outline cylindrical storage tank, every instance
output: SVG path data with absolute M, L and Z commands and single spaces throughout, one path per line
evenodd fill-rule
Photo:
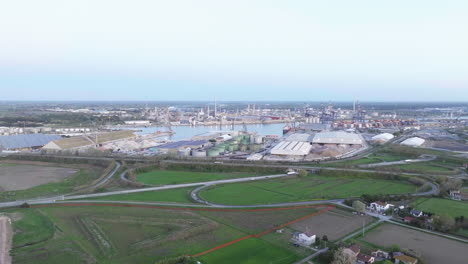
M 255 144 L 251 144 L 250 146 L 249 144 L 249 149 L 252 151 L 259 151 L 260 149 L 260 145 Z
M 190 149 L 186 148 L 188 149 L 181 149 L 177 151 L 177 156 L 180 157 L 186 157 L 190 156 Z
M 263 142 L 263 136 L 256 136 L 254 142 L 256 144 L 262 144 Z
M 234 145 L 230 145 L 229 147 L 228 145 L 228 151 L 233 152 L 234 150 Z
M 241 149 L 239 150 L 244 152 L 247 151 L 247 145 L 240 145 L 239 149 Z
M 235 144 L 237 145 L 232 146 L 234 147 L 234 151 L 238 151 L 239 149 L 239 145 Z
M 215 149 L 211 149 L 207 151 L 207 156 L 210 157 L 218 156 L 219 155 L 219 151 Z
M 194 157 L 198 157 L 200 158 L 205 157 L 207 156 L 207 152 L 203 150 L 193 150 L 192 152 L 192 156 Z

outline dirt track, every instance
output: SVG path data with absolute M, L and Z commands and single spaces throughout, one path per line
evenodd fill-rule
M 51 182 L 57 182 L 63 180 L 63 179 L 76 173 L 78 169 L 46 166 L 40 166 L 24 164 L 19 164 L 11 165 L 7 164 L 0 167 L 0 190 L 6 191 L 21 190 L 28 189 L 33 187 Z
M 0 264 L 11 264 L 11 258 L 9 253 L 11 246 L 12 231 L 11 230 L 11 223 L 9 218 L 5 216 L 0 216 Z

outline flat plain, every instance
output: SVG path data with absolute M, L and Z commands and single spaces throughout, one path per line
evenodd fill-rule
M 365 236 L 363 240 L 384 247 L 390 247 L 395 244 L 400 245 L 401 247 L 409 250 L 420 256 L 427 264 L 439 264 L 443 263 L 458 264 L 464 264 L 467 260 L 467 256 L 468 244 L 456 241 L 430 234 L 391 224 L 384 224 L 374 229 Z
M 312 175 L 305 177 L 292 177 L 254 182 L 237 183 L 220 185 L 216 185 L 203 190 L 199 194 L 201 198 L 214 203 L 230 205 L 243 205 L 268 204 L 312 200 L 330 199 L 356 197 L 365 194 L 398 194 L 415 192 L 416 186 L 403 181 L 395 181 L 367 178 L 337 177 L 320 176 Z

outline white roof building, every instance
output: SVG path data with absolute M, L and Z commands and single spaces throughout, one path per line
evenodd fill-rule
M 422 146 L 420 145 L 424 144 L 425 140 L 421 138 L 417 137 L 413 137 L 405 140 L 401 143 L 401 145 L 417 147 L 418 146 Z
M 372 141 L 385 142 L 386 142 L 394 138 L 394 135 L 389 133 L 381 133 L 383 134 L 379 134 L 373 137 L 372 136 Z
M 314 137 L 312 141 L 313 143 L 324 144 L 357 144 L 362 145 L 364 142 L 362 138 L 359 134 L 352 133 L 348 133 L 343 131 L 333 131 L 331 132 L 323 132 L 317 133 Z
M 273 155 L 290 156 L 304 156 L 309 154 L 312 148 L 311 144 L 309 142 L 291 141 L 283 141 L 281 142 L 271 149 L 270 153 Z
M 294 232 L 292 237 L 291 240 L 295 243 L 304 246 L 311 246 L 316 240 L 316 235 L 308 234 L 304 233 Z

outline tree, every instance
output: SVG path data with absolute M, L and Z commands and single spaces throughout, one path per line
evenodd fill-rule
M 446 181 L 441 184 L 440 185 L 440 194 L 443 195 L 447 195 L 450 190 L 456 190 L 460 188 L 462 186 L 463 182 L 461 179 L 452 178 L 448 178 L 447 181 Z
M 298 170 L 298 176 L 301 177 L 306 177 L 308 174 L 307 170 L 303 169 L 299 169 L 301 170 Z
M 393 252 L 400 252 L 401 250 L 400 246 L 396 244 L 392 244 L 390 247 L 390 251 Z
M 329 240 L 327 236 L 328 235 L 323 235 L 322 240 L 328 242 L 326 241 L 330 241 Z
M 366 205 L 362 202 L 357 200 L 355 201 L 354 201 L 352 206 L 354 210 L 356 210 L 358 212 L 365 212 Z
M 352 264 L 356 263 L 356 257 L 350 249 L 343 248 L 339 248 L 334 254 L 333 261 L 332 260 L 331 264 Z
M 438 231 L 445 232 L 447 232 L 451 230 L 455 227 L 455 220 L 451 217 L 444 215 L 435 215 L 431 218 L 433 219 L 433 223 L 435 227 Z

